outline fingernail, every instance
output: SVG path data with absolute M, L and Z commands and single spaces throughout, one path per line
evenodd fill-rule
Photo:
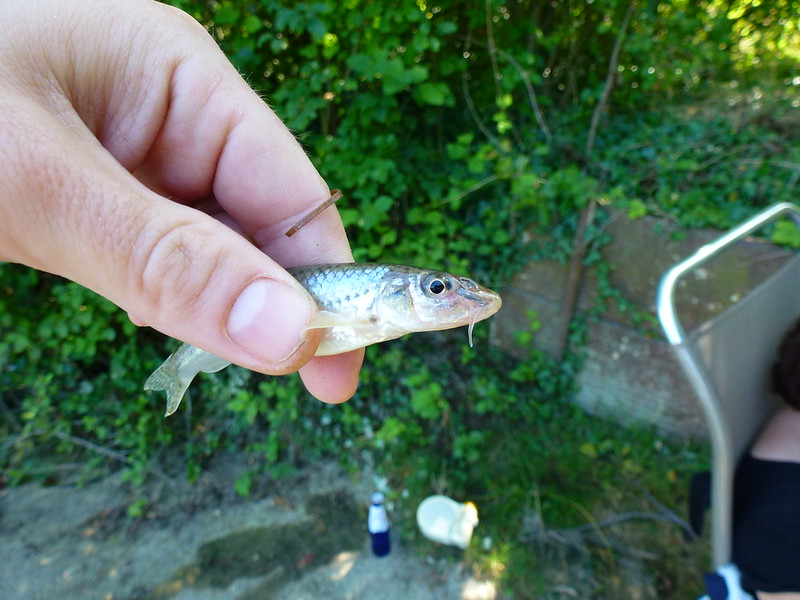
M 263 278 L 250 283 L 241 293 L 234 303 L 229 314 L 227 324 L 228 335 L 235 343 L 252 355 L 268 363 L 277 364 L 286 360 L 294 354 L 302 343 L 304 337 L 302 333 L 312 315 L 312 306 L 310 300 L 301 292 L 292 288 L 288 285 L 272 279 Z

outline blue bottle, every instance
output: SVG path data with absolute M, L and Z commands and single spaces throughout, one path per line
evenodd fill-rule
M 382 493 L 375 493 L 372 497 L 372 502 L 369 510 L 368 521 L 368 529 L 371 537 L 372 549 L 374 556 L 381 557 L 388 555 L 391 549 L 390 538 L 390 529 L 388 517 L 383 503 L 385 498 Z

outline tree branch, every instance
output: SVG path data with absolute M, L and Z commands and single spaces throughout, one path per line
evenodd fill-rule
M 636 0 L 631 0 L 626 11 L 609 60 L 608 69 L 603 92 L 593 114 L 587 139 L 584 155 L 587 160 L 592 152 L 600 119 L 606 108 L 609 102 L 614 83 L 614 79 L 619 61 L 619 56 L 636 3 Z
M 552 143 L 552 134 L 544 119 L 540 109 L 536 93 L 527 70 L 509 53 L 499 48 L 495 48 L 495 51 L 512 65 L 518 72 L 524 83 L 528 97 L 530 105 L 537 123 L 544 135 L 548 144 Z M 477 45 L 482 46 L 479 42 L 472 42 Z
M 62 440 L 84 448 L 102 456 L 127 464 L 132 464 L 133 462 L 129 457 L 121 453 L 99 445 L 93 442 L 59 431 L 35 430 L 19 435 L 12 439 L 5 442 L 0 446 L 0 450 L 6 449 L 22 442 L 32 437 L 45 436 L 52 436 Z M 175 485 L 173 480 L 158 468 L 151 465 L 147 468 L 153 474 L 167 483 L 171 486 Z
M 498 139 L 494 136 L 481 119 L 477 111 L 471 96 L 467 80 L 467 72 L 465 71 L 462 75 L 462 89 L 469 112 L 478 128 L 483 134 L 498 150 L 501 154 L 505 154 L 505 152 L 502 148 Z
M 585 254 L 586 245 L 584 241 L 585 232 L 593 222 L 597 204 L 590 198 L 586 209 L 582 211 L 572 244 L 572 251 L 569 261 L 564 295 L 556 339 L 556 358 L 562 359 L 567 347 L 569 326 L 574 314 L 582 278 L 582 265 Z M 636 0 L 631 0 L 626 11 L 609 60 L 608 70 L 603 92 L 593 114 L 584 152 L 584 157 L 587 163 L 593 149 L 600 120 L 609 102 L 622 45 L 636 4 Z

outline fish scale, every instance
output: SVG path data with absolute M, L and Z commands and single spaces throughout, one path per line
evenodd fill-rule
M 372 264 L 363 264 L 355 268 L 349 268 L 348 264 L 340 264 L 318 267 L 301 267 L 288 270 L 310 294 L 320 308 L 338 308 L 373 292 L 377 294 L 377 286 L 368 287 L 370 283 L 378 281 L 386 274 L 389 269 L 388 265 Z

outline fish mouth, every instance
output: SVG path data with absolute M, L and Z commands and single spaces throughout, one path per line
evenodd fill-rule
M 465 286 L 459 291 L 459 295 L 467 301 L 475 306 L 474 321 L 486 319 L 496 313 L 502 307 L 502 300 L 499 294 L 493 291 L 475 284 L 474 288 L 470 289 Z
M 499 310 L 502 305 L 502 299 L 496 292 L 482 287 L 475 284 L 474 289 L 466 289 L 462 288 L 459 293 L 471 306 L 467 309 L 468 323 L 468 338 L 469 346 L 473 348 L 473 330 L 476 323 L 487 319 Z

